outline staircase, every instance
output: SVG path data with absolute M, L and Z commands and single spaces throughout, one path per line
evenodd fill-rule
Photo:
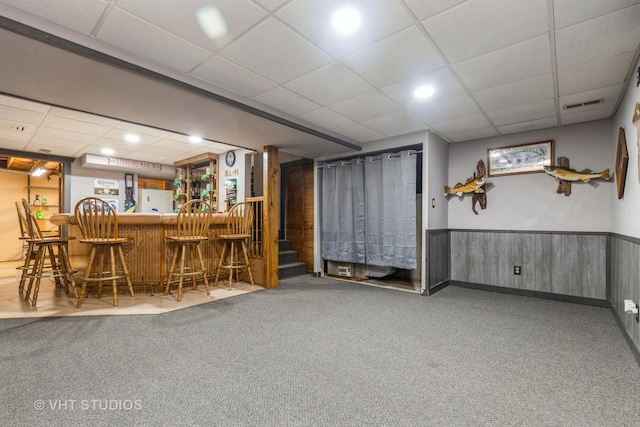
M 306 273 L 306 264 L 298 261 L 298 252 L 290 249 L 290 242 L 287 240 L 279 240 L 278 244 L 279 248 L 278 267 L 278 279 L 284 279 L 307 274 Z

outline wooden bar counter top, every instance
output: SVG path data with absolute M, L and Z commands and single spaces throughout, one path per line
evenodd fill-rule
M 118 236 L 131 238 L 130 242 L 123 245 L 126 262 L 136 291 L 143 291 L 151 287 L 157 289 L 162 288 L 171 258 L 172 250 L 166 240 L 166 236 L 175 235 L 177 230 L 177 214 L 145 213 L 123 213 L 118 215 Z M 50 222 L 55 225 L 66 226 L 68 235 L 76 239 L 69 242 L 69 255 L 76 259 L 87 261 L 90 249 L 89 245 L 80 243 L 81 235 L 74 215 L 69 213 L 62 213 L 51 216 Z M 227 214 L 214 214 L 210 232 L 210 239 L 202 247 L 209 277 L 214 275 L 221 248 L 216 236 L 225 230 Z

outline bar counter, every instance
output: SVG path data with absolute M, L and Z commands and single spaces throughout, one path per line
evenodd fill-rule
M 132 240 L 123 245 L 123 250 L 132 281 L 136 291 L 146 291 L 149 287 L 162 288 L 170 264 L 173 248 L 167 243 L 166 236 L 176 235 L 177 229 L 177 214 L 145 213 L 123 213 L 118 215 L 118 233 L 120 237 L 127 237 Z M 216 236 L 226 229 L 226 214 L 214 214 L 210 231 L 210 239 L 201 246 L 209 277 L 214 277 L 221 247 Z M 50 220 L 52 224 L 66 227 L 69 236 L 76 238 L 69 241 L 69 255 L 76 258 L 81 257 L 88 260 L 90 245 L 78 242 L 82 237 L 75 218 L 73 214 L 61 213 L 52 216 Z M 260 269 L 262 263 L 252 260 L 252 270 L 256 284 L 262 284 L 262 276 Z

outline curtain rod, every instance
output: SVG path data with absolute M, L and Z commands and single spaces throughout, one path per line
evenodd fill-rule
M 353 161 L 349 160 L 350 161 L 338 161 L 325 165 L 329 168 L 337 166 L 339 163 L 343 166 L 353 164 Z M 414 150 L 408 153 L 410 157 L 423 152 L 422 150 Z M 370 161 L 377 161 L 381 160 L 381 156 L 368 157 Z M 391 158 L 395 158 L 400 157 L 400 154 L 389 154 L 388 157 Z M 359 164 L 363 163 L 365 160 L 361 158 L 357 158 L 356 161 Z M 316 167 L 319 169 L 321 169 L 325 167 L 324 165 Z

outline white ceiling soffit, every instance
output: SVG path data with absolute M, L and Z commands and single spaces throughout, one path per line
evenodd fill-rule
M 640 39 L 640 0 L 583 1 L 579 0 L 351 0 L 347 3 L 361 11 L 362 27 L 348 37 L 336 34 L 330 24 L 333 12 L 346 2 L 342 0 L 71 0 L 0 0 L 0 55 L 0 91 L 51 104 L 81 110 L 183 134 L 202 129 L 206 138 L 253 149 L 269 145 L 306 158 L 359 149 L 384 138 L 429 130 L 454 143 L 534 129 L 608 118 L 615 114 L 629 78 L 634 77 Z M 216 6 L 228 29 L 226 36 L 211 40 L 199 28 L 197 14 L 203 5 Z M 31 150 L 34 138 L 42 145 L 62 146 L 36 128 L 26 142 L 0 138 L 0 143 Z M 419 100 L 412 96 L 417 86 L 429 84 L 436 90 L 431 98 Z M 177 148 L 164 140 L 150 145 L 167 151 L 145 152 L 158 158 Z M 64 153 L 83 154 L 96 148 L 76 141 Z M 124 147 L 134 155 L 141 156 L 145 151 Z M 564 104 L 578 105 L 567 112 Z M 597 105 L 588 103 L 603 98 Z

